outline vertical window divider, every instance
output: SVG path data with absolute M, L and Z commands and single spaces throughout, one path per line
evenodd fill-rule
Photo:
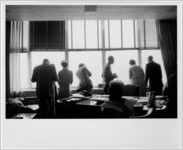
M 48 21 L 46 21 L 46 49 L 48 52 Z
M 110 45 L 110 22 L 108 18 L 108 36 L 109 46 L 109 50 L 111 48 Z
M 65 59 L 69 64 L 68 60 L 69 62 L 68 57 L 68 20 L 65 20 Z
M 123 20 L 121 18 L 121 48 L 123 48 Z
M 133 20 L 133 24 L 134 32 L 134 48 L 138 47 L 136 45 L 136 31 L 135 24 L 135 20 Z
M 99 20 L 97 18 L 97 40 L 98 50 L 100 46 L 99 45 Z
M 102 39 L 101 37 L 102 41 L 102 71 L 104 68 L 106 63 L 106 59 L 105 46 L 105 31 L 104 24 L 104 20 L 101 20 L 101 25 Z
M 146 24 L 144 19 L 143 21 L 144 33 L 144 48 L 146 48 Z
M 71 19 L 71 49 L 73 49 L 73 21 Z
M 84 18 L 84 47 L 86 50 L 86 20 Z

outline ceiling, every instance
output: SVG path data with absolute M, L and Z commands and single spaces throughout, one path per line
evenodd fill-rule
M 176 6 L 151 6 L 153 5 L 147 6 L 128 6 L 120 5 L 116 6 L 112 5 L 104 5 L 90 6 L 86 8 L 86 6 L 84 5 L 44 5 L 46 6 L 40 5 L 7 5 L 6 8 L 6 19 L 9 20 L 30 20 L 28 21 L 35 20 L 56 20 L 77 19 L 120 19 L 118 18 L 127 19 L 159 19 L 176 18 L 177 14 Z

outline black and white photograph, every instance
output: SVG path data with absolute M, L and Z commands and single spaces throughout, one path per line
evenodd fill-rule
M 106 121 L 111 122 L 115 121 L 128 122 L 138 122 L 143 121 L 143 125 L 149 121 L 155 121 L 155 126 L 159 122 L 169 120 L 178 121 L 180 112 L 178 104 L 180 95 L 178 89 L 182 89 L 182 80 L 178 80 L 178 68 L 183 67 L 181 62 L 177 58 L 183 54 L 178 52 L 178 42 L 182 41 L 178 36 L 180 28 L 178 28 L 178 5 L 174 4 L 164 5 L 152 4 L 147 5 L 141 4 L 94 3 L 62 4 L 58 3 L 44 4 L 45 3 L 36 4 L 32 3 L 24 3 L 8 3 L 4 5 L 3 10 L 5 11 L 4 20 L 4 34 L 0 36 L 4 38 L 4 54 L 1 58 L 4 56 L 4 81 L 2 87 L 4 92 L 3 111 L 5 121 L 24 122 L 35 123 L 37 121 L 44 123 L 51 122 L 57 125 L 56 121 L 74 121 L 71 123 L 82 121 L 86 121 L 90 122 L 97 121 L 97 125 L 101 122 Z M 98 147 L 83 147 L 86 148 L 101 148 L 98 143 Z M 117 146 L 111 145 L 115 148 L 120 148 Z M 39 144 L 38 148 L 42 148 Z

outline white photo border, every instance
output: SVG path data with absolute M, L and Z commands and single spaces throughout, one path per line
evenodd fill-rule
M 182 149 L 182 128 L 183 124 L 182 115 L 182 88 L 183 65 L 182 57 L 183 59 L 182 46 L 182 23 L 183 5 L 181 0 L 177 1 L 119 1 L 110 2 L 106 0 L 100 1 L 77 1 L 79 0 L 65 1 L 62 0 L 58 1 L 10 1 L 5 0 L 0 2 L 1 28 L 1 46 L 0 57 L 1 65 L 1 89 L 0 94 L 1 100 L 0 104 L 1 108 L 1 149 L 168 149 Z M 53 119 L 43 120 L 32 119 L 34 120 L 5 119 L 5 77 L 6 79 L 5 70 L 5 31 L 6 5 L 56 5 L 81 5 L 85 4 L 108 5 L 177 5 L 177 22 L 178 30 L 177 34 L 178 40 L 177 48 L 178 70 L 178 118 L 172 119 Z

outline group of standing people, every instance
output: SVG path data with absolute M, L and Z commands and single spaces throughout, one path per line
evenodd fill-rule
M 141 67 L 137 65 L 136 64 L 135 60 L 130 60 L 129 63 L 131 66 L 129 70 L 129 77 L 131 81 L 131 85 L 132 84 L 136 86 L 139 87 L 140 91 L 140 95 L 145 95 L 146 91 L 154 91 L 156 95 L 161 95 L 162 93 L 163 86 L 162 79 L 162 73 L 161 66 L 153 60 L 153 56 L 149 56 L 148 59 L 148 63 L 146 64 L 145 73 Z M 104 90 L 105 94 L 108 94 L 109 84 L 113 79 L 117 78 L 117 75 L 111 71 L 111 66 L 114 62 L 114 58 L 113 56 L 109 56 L 108 58 L 108 62 L 104 69 L 103 74 L 104 82 L 105 82 L 104 86 Z
M 72 84 L 73 80 L 73 75 L 72 71 L 68 69 L 68 63 L 67 61 L 63 61 L 62 60 L 61 65 L 63 68 L 57 75 L 56 70 L 54 65 L 50 63 L 48 59 L 44 59 L 42 64 L 34 68 L 32 77 L 31 81 L 37 83 L 36 89 L 36 93 L 39 100 L 40 112 L 42 114 L 43 114 L 48 117 L 51 117 L 53 110 L 54 106 L 54 102 L 56 90 L 55 82 L 58 82 L 60 88 L 59 93 L 59 98 L 66 98 L 70 96 L 70 84 Z M 131 67 L 129 70 L 129 77 L 131 80 L 132 84 L 136 85 L 136 86 L 140 87 L 140 91 L 143 95 L 146 89 L 146 85 L 149 80 L 149 91 L 153 91 L 157 94 L 161 94 L 163 85 L 162 82 L 162 76 L 161 69 L 160 65 L 153 61 L 153 57 L 149 55 L 148 60 L 149 61 L 146 66 L 145 75 L 143 69 L 139 66 L 136 65 L 135 60 L 130 60 L 129 64 L 130 62 Z M 79 80 L 79 84 L 77 90 L 78 92 L 82 91 L 86 91 L 87 93 L 92 94 L 91 93 L 93 86 L 92 82 L 90 78 L 92 74 L 88 69 L 82 62 L 78 67 L 76 74 Z M 113 56 L 109 56 L 108 58 L 108 62 L 104 68 L 102 76 L 104 80 L 104 92 L 105 94 L 109 94 L 109 87 L 110 83 L 113 79 L 117 78 L 117 74 L 116 73 L 112 73 L 111 66 L 114 62 L 114 58 Z

